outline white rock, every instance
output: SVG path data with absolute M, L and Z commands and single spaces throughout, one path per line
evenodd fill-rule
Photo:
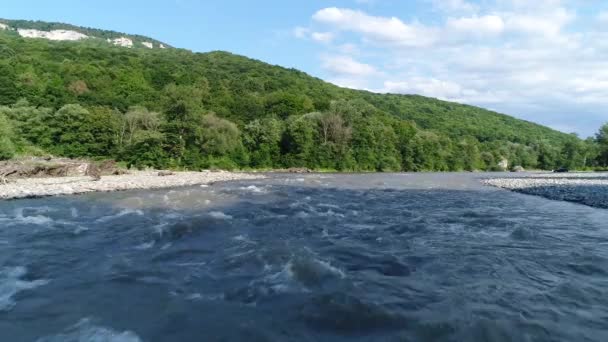
M 117 46 L 127 47 L 130 48 L 133 46 L 133 41 L 130 39 L 125 37 L 122 37 L 111 40 L 107 40 Z
M 88 36 L 79 32 L 68 30 L 61 30 L 43 31 L 31 29 L 18 29 L 19 35 L 25 38 L 41 38 L 50 40 L 61 41 L 75 41 L 88 38 Z
M 162 44 L 160 44 L 160 48 L 162 49 L 166 49 L 166 47 Z
M 153 43 L 149 42 L 142 42 L 141 44 L 146 47 L 150 49 L 153 49 Z
M 5 24 L 1 23 L 0 24 L 0 30 L 5 30 L 9 29 L 9 26 Z
M 506 158 L 502 158 L 502 159 L 498 164 L 497 166 L 502 169 L 505 170 L 507 170 L 509 165 L 509 163 L 507 159 Z

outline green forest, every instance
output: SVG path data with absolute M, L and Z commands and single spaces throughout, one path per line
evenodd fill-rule
M 117 160 L 136 168 L 187 169 L 221 168 L 226 169 L 270 169 L 302 167 L 318 170 L 356 171 L 423 171 L 500 170 L 499 163 L 505 158 L 511 167 L 520 166 L 526 169 L 586 169 L 606 167 L 608 163 L 608 125 L 596 137 L 585 140 L 532 123 L 476 107 L 411 95 L 380 94 L 341 88 L 296 70 L 279 67 L 225 52 L 195 53 L 180 49 L 130 49 L 112 46 L 100 38 L 74 42 L 55 42 L 39 39 L 23 39 L 14 31 L 0 29 L 0 159 L 34 155 Z M 24 22 L 27 27 L 51 28 L 43 23 Z M 116 34 L 98 30 L 108 36 Z

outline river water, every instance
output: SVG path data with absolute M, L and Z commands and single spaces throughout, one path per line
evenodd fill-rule
M 312 175 L 272 175 L 269 179 L 177 189 L 102 194 L 0 202 L 0 341 L 121 341 L 608 341 L 608 211 L 508 192 L 481 185 L 476 174 L 410 174 Z

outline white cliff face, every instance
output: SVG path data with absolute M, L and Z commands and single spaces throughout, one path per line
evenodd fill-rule
M 109 38 L 107 41 L 117 46 L 126 47 L 130 48 L 133 47 L 133 41 L 130 39 L 125 37 L 122 37 L 111 40 Z
M 43 31 L 31 29 L 18 29 L 19 35 L 26 38 L 40 38 L 59 41 L 75 41 L 88 38 L 88 36 L 78 32 L 69 30 L 61 30 Z
M 16 29 L 20 36 L 26 38 L 39 38 L 57 41 L 76 41 L 96 37 L 91 37 L 79 32 L 71 30 L 58 30 L 44 31 L 33 29 Z M 107 42 L 117 46 L 130 48 L 134 47 L 134 43 L 132 39 L 123 36 L 115 39 L 107 39 Z M 154 44 L 151 42 L 140 42 L 143 46 L 150 49 L 154 49 Z M 0 23 L 0 30 L 12 30 L 14 29 L 4 23 Z M 159 44 L 160 49 L 166 49 L 166 45 Z

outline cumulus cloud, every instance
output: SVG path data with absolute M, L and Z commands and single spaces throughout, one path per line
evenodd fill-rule
M 487 15 L 479 17 L 475 16 L 471 17 L 449 18 L 447 21 L 445 30 L 448 34 L 453 33 L 480 36 L 494 36 L 502 34 L 505 29 L 505 24 L 502 18 L 496 15 Z
M 360 9 L 331 7 L 323 8 L 312 14 L 310 27 L 300 30 L 307 39 L 320 42 L 321 65 L 329 80 L 339 85 L 382 92 L 418 94 L 487 107 L 526 119 L 559 128 L 571 128 L 586 136 L 594 132 L 608 117 L 601 109 L 608 106 L 608 61 L 605 57 L 608 53 L 608 11 L 585 14 L 577 7 L 583 2 L 576 0 L 487 0 L 476 4 L 463 0 L 417 0 L 421 3 L 432 4 L 437 14 L 432 20 L 422 21 L 369 13 Z M 322 34 L 314 39 L 314 33 Z
M 323 62 L 322 67 L 332 75 L 342 77 L 346 76 L 363 77 L 371 76 L 378 73 L 375 67 L 358 61 L 349 56 L 339 55 L 326 55 L 322 57 Z
M 408 24 L 395 17 L 390 17 L 371 16 L 362 11 L 332 7 L 320 10 L 313 15 L 313 19 L 318 22 L 329 25 L 339 30 L 348 31 L 360 34 L 366 39 L 371 42 L 385 43 L 406 46 L 418 47 L 432 45 L 437 38 L 437 32 L 422 25 Z

